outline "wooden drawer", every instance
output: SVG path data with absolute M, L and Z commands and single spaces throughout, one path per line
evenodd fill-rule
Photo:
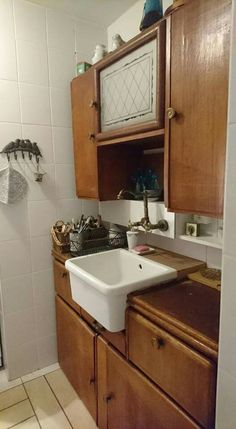
M 56 260 L 55 259 L 53 263 L 54 271 L 54 278 L 55 290 L 57 294 L 58 295 L 66 301 L 76 312 L 80 314 L 81 313 L 80 306 L 73 301 L 71 293 L 71 290 L 69 278 L 69 274 L 64 265 Z
M 152 323 L 142 316 L 130 309 L 127 314 L 128 340 L 128 353 L 129 359 L 145 373 L 169 395 L 173 398 L 200 423 L 207 429 L 214 429 L 215 398 L 216 372 L 215 364 L 199 354 L 189 347 Z

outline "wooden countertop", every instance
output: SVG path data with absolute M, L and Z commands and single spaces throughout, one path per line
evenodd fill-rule
M 191 258 L 171 252 L 158 248 L 156 248 L 154 253 L 148 255 L 142 256 L 153 261 L 158 262 L 176 269 L 178 274 L 178 278 L 182 278 L 186 277 L 188 273 L 194 272 L 206 266 L 204 262 Z M 62 254 L 53 249 L 51 254 L 58 260 L 64 264 L 66 260 L 72 257 L 69 253 Z
M 164 285 L 162 285 L 139 292 L 135 292 L 129 295 L 128 300 L 131 306 L 154 322 L 163 327 L 184 341 L 213 359 L 217 361 L 218 349 L 219 327 L 220 301 L 220 292 L 216 290 L 191 280 L 176 280 Z

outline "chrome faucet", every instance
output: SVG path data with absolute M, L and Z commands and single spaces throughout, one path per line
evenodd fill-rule
M 168 222 L 164 219 L 158 220 L 157 224 L 153 224 L 150 222 L 148 208 L 148 192 L 144 190 L 143 194 L 144 212 L 144 216 L 141 220 L 137 222 L 133 222 L 129 221 L 128 227 L 130 229 L 134 227 L 142 227 L 147 232 L 155 229 L 159 229 L 161 231 L 167 231 L 169 227 Z M 133 192 L 123 189 L 118 193 L 117 198 L 118 200 L 123 199 L 127 196 L 129 195 L 133 197 L 133 199 L 135 199 L 135 195 Z

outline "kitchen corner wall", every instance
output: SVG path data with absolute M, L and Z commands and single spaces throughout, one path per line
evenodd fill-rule
M 230 77 L 229 100 L 228 133 L 226 164 L 225 208 L 225 225 L 223 245 L 223 281 L 221 299 L 220 347 L 218 377 L 217 410 L 217 429 L 235 429 L 236 425 L 236 409 L 235 405 L 236 393 L 236 363 L 235 359 L 236 353 L 236 333 L 235 329 L 236 323 L 236 289 L 235 285 L 236 273 L 236 194 L 236 176 L 235 172 L 236 160 L 236 6 L 234 1 L 232 2 L 233 10 L 233 26 L 231 46 L 231 56 Z
M 5 360 L 10 380 L 35 370 L 49 365 L 57 361 L 55 325 L 54 293 L 53 286 L 50 231 L 50 226 L 58 219 L 70 220 L 72 217 L 77 218 L 82 212 L 86 214 L 97 214 L 97 203 L 77 199 L 75 194 L 70 101 L 70 81 L 75 75 L 75 66 L 77 61 L 91 61 L 94 47 L 99 42 L 106 42 L 106 30 L 94 24 L 76 20 L 57 11 L 44 8 L 23 0 L 0 0 L 0 150 L 9 142 L 18 138 L 27 138 L 38 143 L 43 155 L 42 167 L 46 174 L 41 184 L 34 181 L 35 166 L 31 161 L 22 162 L 21 155 L 14 165 L 27 179 L 29 187 L 28 197 L 14 205 L 8 206 L 0 203 L 0 230 L 1 328 L 3 336 Z M 1 155 L 0 166 L 7 165 L 6 159 Z

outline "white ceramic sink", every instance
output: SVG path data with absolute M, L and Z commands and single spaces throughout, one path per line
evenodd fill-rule
M 149 260 L 123 249 L 117 249 L 113 250 L 74 258 L 67 260 L 65 265 L 70 274 L 70 279 L 72 295 L 73 300 L 76 302 L 108 330 L 112 332 L 117 332 L 124 329 L 125 325 L 125 313 L 127 294 L 133 291 L 141 289 L 176 278 L 177 274 L 176 270 L 164 265 Z

